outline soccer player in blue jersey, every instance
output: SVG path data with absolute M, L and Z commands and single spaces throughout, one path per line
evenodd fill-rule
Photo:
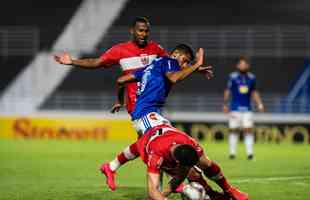
M 247 155 L 249 160 L 253 160 L 253 147 L 254 143 L 253 124 L 253 115 L 251 102 L 253 99 L 256 104 L 258 111 L 263 112 L 264 108 L 260 95 L 256 88 L 256 78 L 253 73 L 249 72 L 250 66 L 249 60 L 245 57 L 241 56 L 238 61 L 237 66 L 237 71 L 230 74 L 228 82 L 227 87 L 224 92 L 224 102 L 223 109 L 225 113 L 229 113 L 229 127 L 231 132 L 229 136 L 229 155 L 230 159 L 234 159 L 236 155 L 236 149 L 238 141 L 240 131 L 244 132 L 244 141 L 246 148 Z
M 124 85 L 129 82 L 139 82 L 139 87 L 137 93 L 138 97 L 136 103 L 134 111 L 130 114 L 135 127 L 139 135 L 143 134 L 148 129 L 163 123 L 169 123 L 168 120 L 161 116 L 161 109 L 164 105 L 167 97 L 173 84 L 184 79 L 195 71 L 200 70 L 209 70 L 208 75 L 212 75 L 211 67 L 202 67 L 204 54 L 203 49 L 199 49 L 196 54 L 196 61 L 193 65 L 189 66 L 189 63 L 194 60 L 194 54 L 190 47 L 184 44 L 180 44 L 172 52 L 169 57 L 167 56 L 155 59 L 152 63 L 145 68 L 134 72 L 134 73 L 122 76 L 118 79 L 119 91 L 119 102 L 116 107 L 113 107 L 112 112 L 118 111 L 120 105 L 124 103 L 123 95 L 124 91 Z

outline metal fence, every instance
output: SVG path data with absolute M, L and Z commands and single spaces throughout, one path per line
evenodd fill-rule
M 175 44 L 181 42 L 191 44 L 194 48 L 201 47 L 207 49 L 208 56 L 213 57 L 234 57 L 245 53 L 250 56 L 263 57 L 303 57 L 310 54 L 310 26 L 222 26 L 218 27 L 204 26 L 176 27 L 154 26 L 152 29 L 152 38 L 168 49 L 173 48 Z M 12 27 L 0 27 L 0 56 L 33 55 L 37 53 L 40 45 L 40 28 L 32 26 L 16 26 Z M 117 42 L 129 40 L 128 27 L 121 26 L 119 27 L 114 27 L 107 33 L 97 47 L 105 49 L 110 47 Z M 85 31 L 85 37 L 79 37 L 79 44 L 88 46 L 89 34 Z M 66 49 L 73 52 L 77 49 Z M 63 51 L 63 49 L 58 50 Z
M 310 55 L 310 26 L 234 26 L 212 27 L 208 26 L 190 27 L 158 27 L 152 27 L 152 38 L 157 41 L 165 47 L 169 49 L 179 42 L 191 44 L 194 48 L 198 47 L 202 47 L 206 49 L 207 56 L 212 57 L 235 57 L 245 53 L 250 56 L 261 57 L 281 57 L 285 58 L 296 57 L 304 58 L 305 56 Z M 0 27 L 0 55 L 6 57 L 20 55 L 35 55 L 38 51 L 40 42 L 40 30 L 35 27 Z M 114 98 L 111 94 L 100 93 L 92 94 L 87 93 L 75 94 L 64 94 L 58 93 L 46 101 L 41 107 L 41 109 L 54 109 L 107 110 L 113 102 Z M 182 95 L 171 96 L 167 104 L 167 110 L 214 111 L 220 111 L 221 107 L 222 97 L 218 95 L 212 95 L 202 96 L 198 94 Z M 309 113 L 309 98 L 295 99 L 292 101 L 286 100 L 286 94 L 274 94 L 265 96 L 264 99 L 268 112 L 284 112 Z M 117 42 L 129 40 L 128 27 L 113 27 L 104 37 L 98 45 L 98 48 L 104 50 L 110 47 Z M 32 102 L 34 98 L 42 94 L 28 93 L 29 97 L 27 101 L 20 102 L 19 94 L 15 94 L 7 104 L 2 106 L 9 107 L 13 110 L 18 103 L 27 106 L 27 102 Z M 36 77 L 45 77 L 44 70 L 38 68 L 38 70 L 33 70 L 34 79 L 31 83 L 35 87 L 40 87 L 36 81 Z M 88 38 L 83 36 L 81 44 L 87 44 Z M 66 49 L 73 52 L 76 49 Z
M 162 44 L 165 48 L 170 49 L 174 47 L 176 43 L 186 43 L 190 44 L 195 48 L 201 47 L 206 49 L 208 57 L 237 57 L 241 54 L 245 54 L 249 56 L 262 57 L 305 57 L 306 55 L 310 55 L 310 26 L 224 26 L 216 27 L 208 26 L 172 27 L 166 27 L 156 26 L 151 29 L 152 34 L 152 38 Z M 103 39 L 99 46 L 99 47 L 104 49 L 110 47 L 117 41 L 124 41 L 128 40 L 128 27 L 113 27 Z
M 0 56 L 6 57 L 13 56 L 32 56 L 36 54 L 38 52 L 40 44 L 40 31 L 37 27 L 31 26 L 16 26 L 12 27 L 0 27 Z
M 82 94 L 84 93 L 75 94 L 59 93 L 50 98 L 45 104 L 41 106 L 41 110 L 81 110 L 104 111 L 108 111 L 116 100 L 115 94 L 104 93 L 100 93 L 92 94 L 88 93 Z M 165 110 L 170 111 L 179 111 L 202 112 L 222 112 L 222 107 L 223 97 L 217 94 L 210 94 L 206 95 L 196 94 L 184 94 L 180 95 L 172 95 L 168 97 L 167 105 L 165 106 Z M 292 101 L 287 100 L 285 96 L 280 94 L 274 94 L 270 95 L 265 95 L 262 97 L 266 108 L 266 112 L 271 113 L 310 113 L 310 103 L 309 99 L 300 99 Z

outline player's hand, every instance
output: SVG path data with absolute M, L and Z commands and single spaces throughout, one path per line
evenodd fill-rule
M 265 112 L 265 108 L 263 104 L 258 104 L 257 106 L 257 110 L 260 112 Z
M 211 79 L 214 77 L 213 67 L 212 66 L 208 66 L 206 67 L 202 66 L 198 68 L 198 72 L 199 72 L 205 75 L 207 78 L 208 79 L 210 80 Z
M 223 105 L 223 112 L 225 113 L 229 113 L 230 110 L 229 109 L 228 105 L 224 104 L 226 105 Z
M 123 105 L 119 103 L 115 103 L 112 107 L 110 111 L 110 112 L 114 114 L 115 113 L 120 111 L 120 110 L 123 106 Z
M 204 52 L 203 48 L 199 48 L 197 52 L 196 53 L 196 63 L 194 63 L 200 66 L 203 65 L 204 57 Z
M 54 57 L 55 61 L 61 64 L 67 65 L 71 65 L 73 61 L 72 62 L 72 58 L 70 54 L 66 52 L 63 53 L 59 55 L 54 55 Z

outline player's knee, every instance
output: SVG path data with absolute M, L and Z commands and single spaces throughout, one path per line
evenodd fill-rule
M 244 133 L 247 134 L 252 134 L 253 130 L 252 128 L 244 128 Z
M 202 176 L 201 172 L 198 172 L 194 167 L 192 168 L 191 169 L 188 175 L 188 180 L 191 181 L 195 181 L 199 180 Z
M 236 128 L 230 128 L 229 130 L 231 134 L 238 134 L 240 131 L 240 129 Z
M 207 157 L 204 155 L 200 158 L 198 165 L 197 165 L 201 170 L 205 170 L 206 169 L 212 165 L 212 161 Z

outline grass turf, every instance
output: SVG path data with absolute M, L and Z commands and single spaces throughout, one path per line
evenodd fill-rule
M 105 185 L 105 178 L 97 171 L 102 162 L 113 158 L 114 154 L 126 146 L 127 142 L 65 141 L 23 140 L 0 140 L 0 200 L 55 200 L 140 200 L 146 198 L 145 183 L 145 167 L 139 159 L 120 169 L 117 178 L 119 189 L 115 192 L 110 192 Z M 304 200 L 310 197 L 310 146 L 283 144 L 278 145 L 272 144 L 259 144 L 255 145 L 256 156 L 254 161 L 246 161 L 243 147 L 240 147 L 237 159 L 233 161 L 227 160 L 227 145 L 223 143 L 215 144 L 203 144 L 207 154 L 221 165 L 224 172 L 232 184 L 249 193 L 252 200 Z M 168 199 L 179 199 L 175 195 Z

